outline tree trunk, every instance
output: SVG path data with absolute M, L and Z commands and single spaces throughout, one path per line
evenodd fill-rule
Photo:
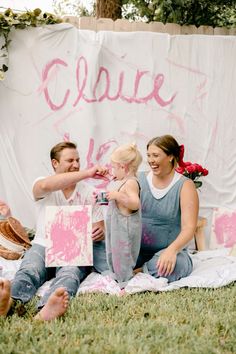
M 96 3 L 96 17 L 99 18 L 111 18 L 112 20 L 116 20 L 120 18 L 121 18 L 122 14 L 121 8 L 122 4 L 122 0 L 97 0 Z

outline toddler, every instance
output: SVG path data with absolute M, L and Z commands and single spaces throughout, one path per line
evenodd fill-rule
M 133 276 L 133 269 L 136 263 L 140 248 L 141 240 L 141 222 L 140 199 L 140 186 L 136 176 L 137 171 L 142 159 L 141 155 L 135 143 L 123 145 L 115 149 L 111 156 L 112 175 L 116 181 L 119 181 L 119 185 L 115 190 L 106 192 L 106 196 L 109 202 L 106 218 L 106 242 L 107 260 L 109 268 L 115 279 L 119 282 L 121 287 L 124 287 L 126 282 Z

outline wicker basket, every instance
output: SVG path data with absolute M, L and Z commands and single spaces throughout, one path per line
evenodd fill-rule
M 16 252 L 9 250 L 5 249 L 4 247 L 0 246 L 0 257 L 2 257 L 8 260 L 16 260 L 20 259 L 23 255 L 23 252 L 19 253 L 21 252 Z
M 10 217 L 6 220 L 0 221 L 0 256 L 6 259 L 15 260 L 21 258 L 24 253 L 26 249 L 28 249 L 31 245 L 29 238 L 25 230 L 19 221 L 12 217 Z

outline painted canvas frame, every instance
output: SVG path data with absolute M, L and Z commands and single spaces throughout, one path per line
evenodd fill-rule
M 227 248 L 232 248 L 236 243 L 236 210 L 231 209 L 227 208 L 216 208 L 213 210 L 212 225 L 210 241 L 210 249 Z
M 90 205 L 82 206 L 50 206 L 46 208 L 45 221 L 45 228 L 47 244 L 45 254 L 45 262 L 47 267 L 70 266 L 89 266 L 93 265 L 92 229 L 92 210 Z

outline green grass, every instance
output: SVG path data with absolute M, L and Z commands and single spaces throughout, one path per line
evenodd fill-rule
M 72 300 L 67 314 L 63 318 L 47 323 L 40 323 L 33 320 L 33 303 L 29 304 L 27 314 L 23 317 L 13 316 L 0 319 L 0 353 L 34 353 L 38 354 L 43 353 L 77 353 L 81 354 L 88 353 L 116 353 L 120 354 L 127 353 L 138 354 L 145 353 L 162 354 L 177 353 L 183 354 L 188 353 L 208 354 L 215 353 L 236 353 L 236 283 L 217 289 L 184 289 L 162 293 L 144 293 L 120 297 L 101 294 L 93 294 L 81 295 Z

